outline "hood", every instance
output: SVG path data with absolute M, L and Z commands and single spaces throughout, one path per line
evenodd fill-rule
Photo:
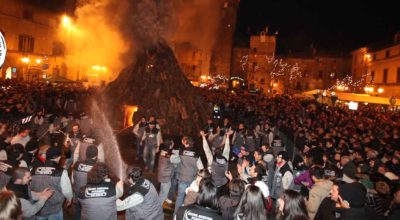
M 329 193 L 332 187 L 333 183 L 333 182 L 329 180 L 325 180 L 323 181 L 318 183 L 313 186 L 317 187 L 318 185 L 318 189 L 322 191 L 328 192 Z

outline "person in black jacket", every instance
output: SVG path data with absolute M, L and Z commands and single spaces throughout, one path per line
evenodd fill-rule
M 393 220 L 400 219 L 400 185 L 398 185 L 394 193 L 394 198 L 390 207 L 390 212 L 388 216 L 387 220 Z
M 333 183 L 335 184 L 331 187 L 330 196 L 325 198 L 321 203 L 314 218 L 314 220 L 332 220 L 336 219 L 336 204 L 340 204 L 339 203 L 339 187 L 337 183 Z M 340 201 L 344 201 L 342 200 L 340 200 Z
M 206 178 L 201 181 L 200 186 L 199 193 L 196 204 L 191 205 L 182 207 L 179 208 L 176 215 L 176 220 L 188 220 L 196 218 L 197 219 L 204 219 L 223 220 L 222 216 L 218 214 L 218 210 L 219 206 L 217 195 L 217 187 L 213 183 L 211 178 Z

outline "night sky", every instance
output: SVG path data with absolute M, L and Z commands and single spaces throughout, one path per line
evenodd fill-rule
M 256 34 L 263 30 L 268 26 L 271 33 L 278 31 L 278 40 L 277 49 L 279 54 L 286 55 L 290 50 L 292 53 L 309 51 L 311 45 L 322 51 L 346 54 L 353 50 L 363 46 L 383 42 L 392 41 L 395 33 L 400 30 L 400 11 L 396 4 L 399 1 L 393 0 L 381 0 L 377 1 L 355 0 L 241 0 L 238 14 L 236 31 L 235 36 L 235 46 L 239 46 L 243 47 L 248 46 L 250 34 Z M 62 11 L 64 7 L 65 0 L 24 0 L 28 2 L 36 3 L 51 10 Z
M 308 50 L 312 44 L 320 51 L 326 51 L 347 53 L 350 51 L 369 44 L 392 40 L 395 32 L 400 31 L 400 12 L 399 8 L 395 6 L 396 1 L 381 0 L 377 1 L 353 0 L 241 0 L 235 37 L 235 46 L 247 46 L 250 33 L 254 34 L 258 33 L 268 25 L 271 32 L 279 31 L 277 48 L 279 53 L 286 54 L 290 51 L 295 52 L 299 52 Z

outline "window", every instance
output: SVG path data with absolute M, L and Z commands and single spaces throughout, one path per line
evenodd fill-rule
M 371 71 L 371 78 L 370 82 L 372 83 L 375 79 L 375 71 Z
M 384 69 L 383 74 L 383 78 L 382 83 L 387 83 L 388 69 Z
M 256 53 L 257 53 L 257 48 L 253 48 L 253 52 Z
M 373 56 L 373 60 L 376 60 L 376 54 L 374 52 Z
M 23 18 L 29 20 L 33 20 L 33 12 L 29 10 L 24 10 L 23 13 Z
M 32 36 L 24 35 L 20 35 L 19 38 L 18 50 L 21 52 L 33 52 L 34 50 L 34 38 Z
M 319 71 L 318 76 L 320 78 L 324 77 L 323 76 L 323 71 Z
M 229 4 L 228 2 L 224 2 L 224 8 L 228 8 Z
M 390 54 L 390 51 L 388 49 L 386 52 L 386 58 L 389 58 Z
M 265 84 L 265 78 L 261 78 L 260 80 L 260 84 Z
M 397 70 L 397 77 L 396 82 L 399 83 L 400 83 L 400 67 L 398 67 Z

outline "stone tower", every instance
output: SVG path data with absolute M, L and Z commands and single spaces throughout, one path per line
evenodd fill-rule
M 231 61 L 233 50 L 233 40 L 236 24 L 237 14 L 240 0 L 225 0 L 222 5 L 223 9 L 220 23 L 221 22 L 218 33 L 216 42 L 214 48 L 212 52 L 211 57 L 210 71 L 211 75 L 221 74 L 229 77 L 231 73 Z

